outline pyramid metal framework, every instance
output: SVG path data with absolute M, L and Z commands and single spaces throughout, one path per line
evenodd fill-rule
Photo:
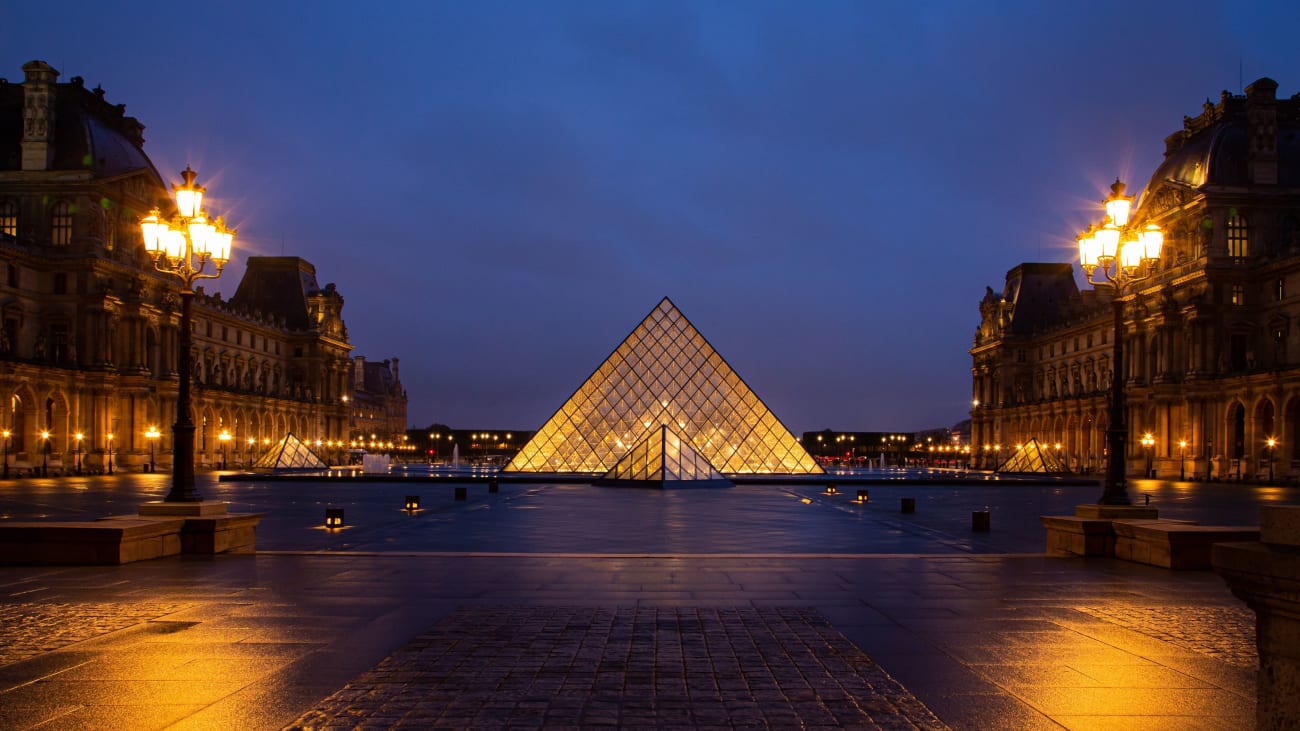
M 305 469 L 325 469 L 329 466 L 304 443 L 290 432 L 284 438 L 274 445 L 254 463 L 253 468 L 280 470 Z
M 608 472 L 602 477 L 600 481 L 622 483 L 651 483 L 663 486 L 706 485 L 728 485 L 732 484 L 686 441 L 666 426 L 662 426 L 633 448 Z
M 1031 438 L 1011 455 L 1006 461 L 996 468 L 995 472 L 1018 473 L 1063 473 L 1068 472 L 1059 456 L 1039 443 L 1035 438 Z
M 670 426 L 716 469 L 724 474 L 821 474 L 823 470 L 797 440 L 668 298 L 664 298 L 539 430 L 502 471 L 511 472 L 584 473 L 602 474 L 611 469 L 629 450 L 662 426 Z

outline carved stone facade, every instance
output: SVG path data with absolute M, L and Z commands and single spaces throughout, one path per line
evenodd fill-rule
M 143 151 L 143 125 L 106 101 L 102 89 L 86 90 L 80 78 L 57 84 L 58 72 L 41 62 L 31 62 L 23 85 L 0 80 L 0 399 L 0 426 L 11 431 L 6 447 L 10 465 L 53 463 L 70 469 L 79 454 L 86 469 L 105 469 L 111 451 L 114 465 L 127 468 L 147 462 L 152 451 L 157 463 L 169 463 L 178 384 L 179 281 L 156 272 L 142 246 L 138 219 L 152 208 L 171 206 L 168 188 Z M 313 265 L 297 257 L 251 257 L 234 298 L 199 293 L 194 303 L 193 410 L 198 464 L 218 464 L 225 448 L 231 464 L 241 463 L 265 440 L 277 440 L 290 431 L 304 439 L 341 440 L 347 435 L 350 345 L 341 314 L 343 300 L 332 283 L 320 288 Z M 151 446 L 144 434 L 152 425 L 162 434 Z M 233 439 L 223 444 L 218 437 L 225 430 Z
M 348 427 L 349 441 L 356 440 L 367 443 L 373 440 L 386 443 L 392 441 L 395 446 L 406 441 L 407 421 L 407 395 L 400 381 L 399 362 L 397 358 L 387 359 L 381 362 L 367 362 L 363 356 L 354 356 L 349 375 L 352 385 Z
M 1226 479 L 1267 476 L 1300 477 L 1300 95 L 1278 100 L 1275 81 L 1260 78 L 1241 95 L 1224 94 L 1167 139 L 1166 157 L 1138 199 L 1133 220 L 1158 223 L 1166 233 L 1165 246 L 1154 272 L 1125 302 L 1123 329 L 1130 473 L 1142 473 L 1149 458 L 1158 475 Z M 990 466 L 1031 436 L 1060 448 L 1071 470 L 1104 472 L 1113 314 L 1109 289 L 1079 291 L 1071 264 L 1023 264 L 1009 272 L 1001 293 L 988 289 L 980 305 L 981 320 L 973 348 L 972 440 L 978 466 Z M 1156 442 L 1148 452 L 1139 441 L 1148 432 Z

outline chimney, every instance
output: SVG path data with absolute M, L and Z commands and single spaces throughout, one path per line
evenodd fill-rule
M 358 355 L 354 357 L 353 374 L 353 391 L 364 391 L 365 385 L 365 356 Z
M 394 356 L 391 360 L 391 369 L 393 381 L 396 385 L 400 383 L 398 363 L 399 363 L 399 359 Z
M 1278 83 L 1268 78 L 1261 78 L 1246 87 L 1249 172 L 1251 183 L 1263 185 L 1276 185 L 1278 180 L 1277 125 L 1277 107 L 1276 94 Z
M 53 158 L 54 115 L 54 88 L 59 72 L 43 61 L 34 60 L 22 66 L 26 76 L 24 87 L 23 133 L 21 144 L 22 156 L 22 170 L 27 171 L 49 170 Z

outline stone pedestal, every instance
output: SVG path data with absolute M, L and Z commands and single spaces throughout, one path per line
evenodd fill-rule
M 1261 729 L 1300 729 L 1300 507 L 1284 506 L 1262 507 L 1260 542 L 1219 544 L 1213 547 L 1213 566 L 1236 596 L 1244 601 L 1256 613 L 1257 639 L 1260 661 L 1258 676 L 1256 728 Z
M 193 502 L 177 502 L 153 501 L 142 504 L 139 510 L 140 516 L 197 517 L 207 517 L 223 515 L 227 514 L 228 503 L 220 501 L 205 500 Z

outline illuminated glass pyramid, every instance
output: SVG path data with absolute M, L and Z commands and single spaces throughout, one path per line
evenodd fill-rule
M 1031 438 L 1011 455 L 1003 464 L 996 468 L 995 472 L 1018 473 L 1063 473 L 1068 472 L 1059 456 L 1041 445 L 1036 439 Z
M 663 487 L 726 485 L 732 484 L 686 441 L 665 425 L 651 432 L 649 436 L 630 450 L 600 481 L 612 483 L 651 483 Z
M 329 466 L 304 443 L 291 433 L 274 445 L 254 463 L 253 468 L 280 470 L 325 469 Z
M 665 297 L 525 445 L 503 470 L 507 472 L 606 473 L 635 446 L 665 425 L 671 428 L 718 471 L 727 474 L 821 474 L 823 469 L 684 316 Z

